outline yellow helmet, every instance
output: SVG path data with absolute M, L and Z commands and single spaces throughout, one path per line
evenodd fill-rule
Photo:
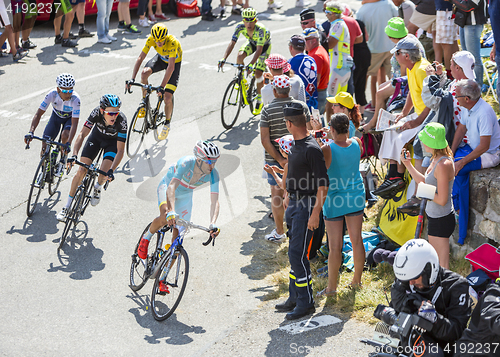
M 153 38 L 155 42 L 162 42 L 166 39 L 168 32 L 168 31 L 167 27 L 163 24 L 157 23 L 152 27 L 151 31 L 151 35 Z

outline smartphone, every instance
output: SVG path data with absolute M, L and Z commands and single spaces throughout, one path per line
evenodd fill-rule
M 264 80 L 264 84 L 269 84 L 269 78 L 265 78 Z
M 315 136 L 313 137 L 318 138 L 322 138 L 323 136 L 323 131 L 321 130 L 319 130 L 315 132 Z

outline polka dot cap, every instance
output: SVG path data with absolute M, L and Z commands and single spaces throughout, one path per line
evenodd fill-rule
M 290 86 L 290 80 L 288 76 L 284 75 L 279 75 L 281 76 L 275 76 L 272 83 L 274 87 L 281 88 L 289 88 Z
M 265 61 L 266 64 L 269 68 L 274 69 L 283 69 L 284 74 L 290 70 L 291 66 L 287 61 L 285 57 L 279 54 L 271 54 Z
M 282 150 L 287 154 L 291 154 L 291 148 L 294 140 L 292 135 L 286 135 L 282 137 L 274 140 L 277 142 Z

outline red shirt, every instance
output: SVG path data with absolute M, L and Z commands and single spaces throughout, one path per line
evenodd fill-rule
M 352 57 L 353 55 L 353 47 L 355 39 L 359 36 L 363 34 L 360 27 L 356 20 L 352 17 L 342 16 L 342 18 L 345 22 L 348 28 L 350 36 L 350 53 Z
M 325 90 L 328 86 L 330 70 L 329 56 L 327 52 L 323 46 L 320 45 L 308 52 L 308 55 L 312 57 L 315 61 L 317 66 L 317 72 L 320 77 L 320 81 L 317 84 L 317 90 Z

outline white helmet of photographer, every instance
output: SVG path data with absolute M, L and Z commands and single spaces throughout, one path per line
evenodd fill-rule
M 439 270 L 439 259 L 436 251 L 432 245 L 423 239 L 411 239 L 404 244 L 399 250 L 395 257 L 393 268 L 396 278 L 401 281 L 408 281 L 416 279 L 422 276 L 423 280 L 422 282 L 424 286 L 428 287 L 432 285 L 436 282 Z

